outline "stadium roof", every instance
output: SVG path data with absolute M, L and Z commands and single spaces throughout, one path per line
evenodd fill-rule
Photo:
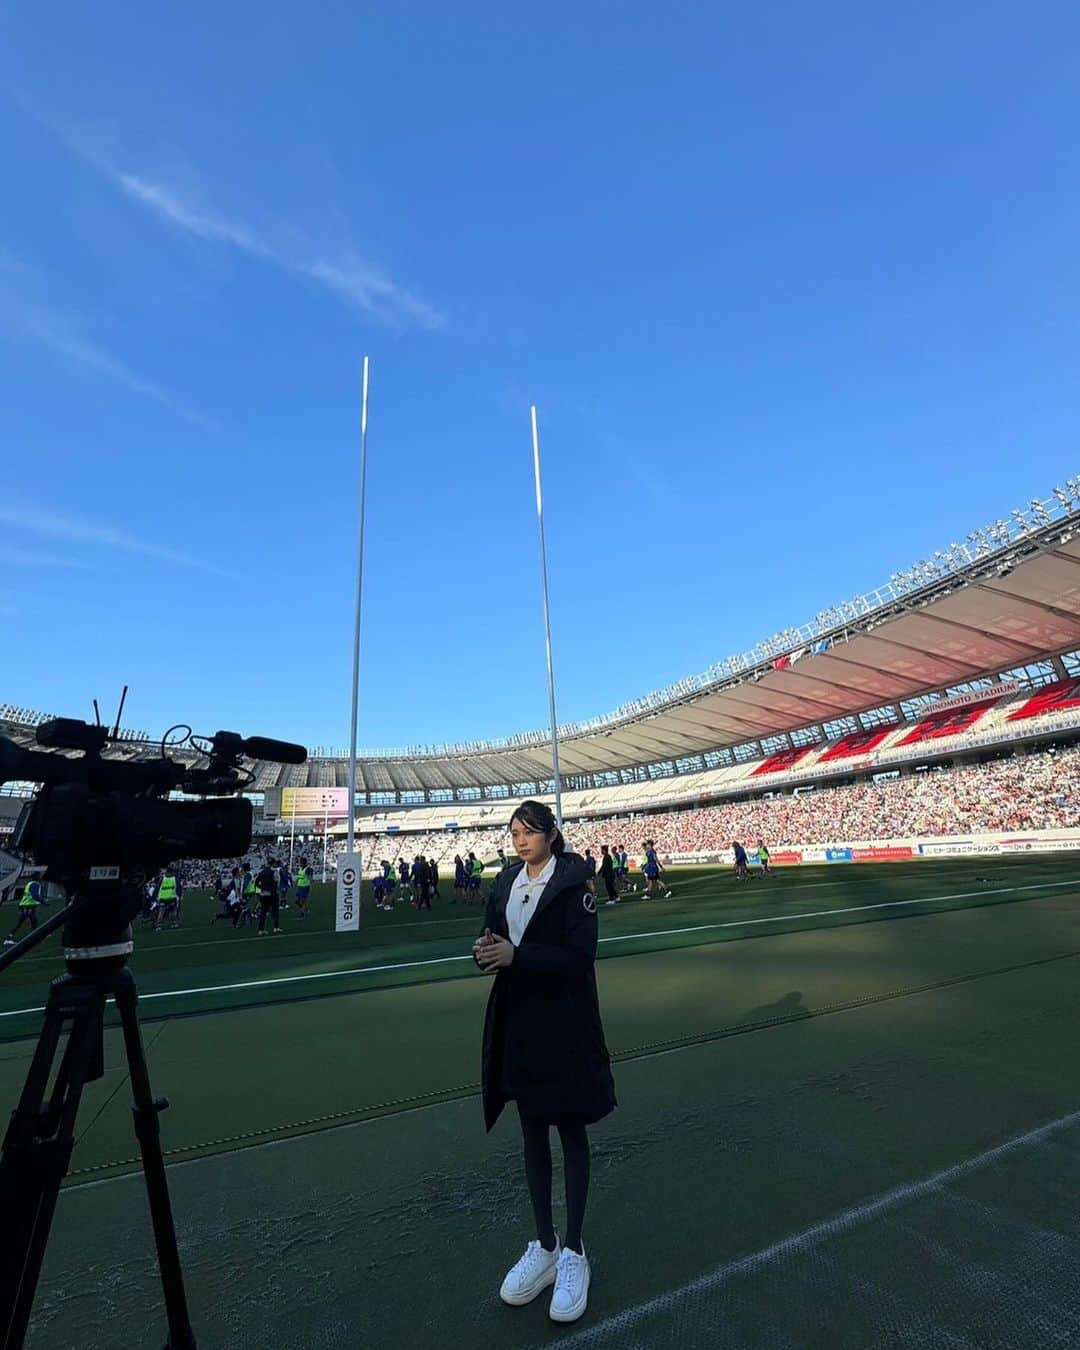
M 762 643 L 752 651 L 602 718 L 560 728 L 560 766 L 565 779 L 684 759 L 776 737 L 990 676 L 1080 648 L 1080 482 L 1071 480 L 1052 497 L 968 537 L 969 541 L 893 577 L 887 585 Z M 546 783 L 553 775 L 548 733 L 535 732 L 498 742 L 363 753 L 358 765 L 358 788 L 365 793 L 414 793 Z M 331 786 L 345 784 L 344 763 L 316 754 L 306 767 L 257 766 L 256 786 Z
M 776 670 L 769 663 L 710 692 L 696 693 L 612 727 L 559 739 L 562 774 L 595 773 L 657 761 L 701 755 L 706 751 L 763 739 L 963 683 L 1080 647 L 1080 537 L 1044 542 L 1012 567 L 996 565 L 985 575 L 952 578 L 867 619 L 854 622 L 821 653 L 810 652 Z M 450 759 L 438 757 L 362 761 L 360 766 L 367 790 L 479 786 L 550 779 L 552 773 L 550 745 L 542 744 L 516 750 L 493 750 Z

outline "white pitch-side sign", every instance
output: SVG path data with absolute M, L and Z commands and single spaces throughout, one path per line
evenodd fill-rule
M 336 931 L 357 931 L 359 926 L 360 893 L 361 883 L 361 858 L 359 853 L 354 852 L 340 855 L 337 866 L 336 901 Z

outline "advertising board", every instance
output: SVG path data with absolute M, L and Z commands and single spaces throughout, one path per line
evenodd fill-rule
M 336 912 L 335 931 L 357 931 L 359 926 L 360 891 L 361 887 L 361 861 L 359 853 L 343 853 L 338 861 L 336 884 Z
M 919 843 L 919 854 L 924 857 L 954 857 L 996 854 L 1000 852 L 1000 843 L 988 838 L 983 840 L 963 839 Z
M 1002 838 L 1000 842 L 1000 852 L 1005 853 L 1071 851 L 1080 849 L 1080 839 L 1066 836 L 1041 836 L 1033 834 Z
M 280 816 L 290 818 L 294 813 L 298 817 L 317 817 L 333 819 L 344 819 L 348 813 L 348 789 L 332 787 L 312 788 L 308 787 L 298 788 L 286 787 L 281 790 Z

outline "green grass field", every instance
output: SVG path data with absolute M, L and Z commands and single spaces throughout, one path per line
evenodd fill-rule
M 201 1347 L 534 1346 L 688 1347 L 1069 1346 L 1080 1344 L 1080 1313 L 1071 1272 L 1080 1253 L 1080 1076 L 1075 1053 L 1080 942 L 1080 858 L 1043 857 L 793 869 L 746 885 L 713 869 L 674 873 L 674 899 L 601 908 L 599 987 L 621 1108 L 592 1131 L 595 1158 L 586 1241 L 595 1273 L 589 1313 L 575 1329 L 548 1323 L 545 1299 L 513 1311 L 496 1298 L 502 1275 L 531 1234 L 514 1118 L 484 1136 L 478 1099 L 479 1033 L 488 984 L 468 956 L 481 911 L 443 901 L 430 913 L 365 911 L 359 935 L 330 933 L 331 896 L 319 889 L 306 926 L 289 910 L 275 939 L 208 923 L 210 901 L 189 894 L 179 932 L 139 932 L 134 959 L 153 1086 L 173 1103 L 161 1121 L 193 1320 Z M 30 1337 L 33 1350 L 117 1350 L 163 1344 L 165 1333 L 117 1031 L 108 1032 L 106 1077 L 85 1093 L 71 1177 L 62 1195 Z M 0 1101 L 13 1102 L 30 1054 L 48 981 L 61 967 L 52 940 L 0 981 Z

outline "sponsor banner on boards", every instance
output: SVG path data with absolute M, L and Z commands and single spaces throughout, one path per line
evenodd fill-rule
M 1025 852 L 1075 851 L 1080 848 L 1080 839 L 1069 837 L 1046 837 L 1021 836 L 1004 838 L 1000 843 L 1000 851 L 1004 853 Z
M 920 856 L 929 857 L 988 855 L 1000 853 L 1001 849 L 997 841 L 988 839 L 983 841 L 967 839 L 963 840 L 923 843 L 919 845 Z
M 360 874 L 360 853 L 344 853 L 338 860 L 336 890 L 336 916 L 335 931 L 357 931 L 359 926 L 360 892 L 361 883 Z
M 873 846 L 866 848 L 856 848 L 851 851 L 855 862 L 876 861 L 888 861 L 909 860 L 915 855 L 912 845 L 896 846 Z
M 662 865 L 687 866 L 713 865 L 728 866 L 733 865 L 733 855 L 730 849 L 725 851 L 701 852 L 681 852 L 661 855 Z M 770 865 L 775 866 L 796 865 L 809 860 L 805 850 L 785 850 L 770 854 Z M 752 866 L 761 865 L 757 852 L 748 850 L 748 863 Z

